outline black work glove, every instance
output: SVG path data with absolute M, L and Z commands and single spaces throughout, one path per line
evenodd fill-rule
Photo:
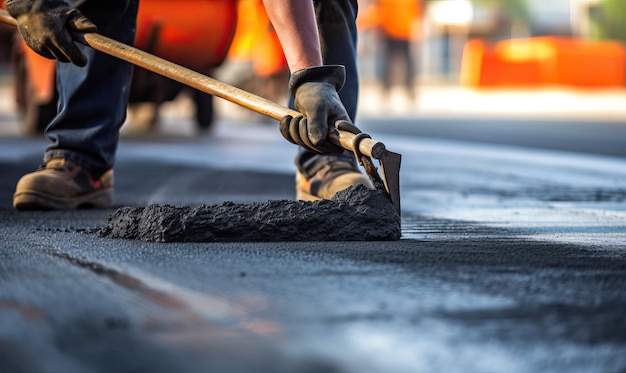
M 86 58 L 74 42 L 70 32 L 74 31 L 85 33 L 97 31 L 96 25 L 91 22 L 78 10 L 62 0 L 6 0 L 5 7 L 8 13 L 17 20 L 18 29 L 26 44 L 37 53 L 47 58 L 56 59 L 62 62 L 71 62 L 78 66 L 85 66 L 87 62 Z
M 288 141 L 301 146 L 308 150 L 319 153 L 340 153 L 344 151 L 342 147 L 327 140 L 328 132 L 335 130 L 335 126 L 338 121 L 349 123 L 350 119 L 346 110 L 338 95 L 338 91 L 342 88 L 345 81 L 345 67 L 340 65 L 330 65 L 307 68 L 297 71 L 292 74 L 289 81 L 289 89 L 294 98 L 295 107 L 304 116 L 286 116 L 280 120 L 280 132 Z

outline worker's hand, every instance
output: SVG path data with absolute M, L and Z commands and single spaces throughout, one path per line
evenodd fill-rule
M 343 86 L 345 79 L 345 68 L 340 65 L 307 68 L 294 72 L 289 81 L 289 89 L 295 99 L 295 107 L 303 116 L 292 117 L 288 116 L 281 119 L 280 126 L 281 134 L 289 141 L 311 151 L 321 153 L 341 153 L 344 149 L 340 146 L 327 141 L 328 131 L 335 131 L 335 123 L 341 120 L 350 122 L 348 114 L 339 97 L 338 92 Z
M 6 11 L 17 20 L 18 29 L 26 44 L 37 53 L 47 58 L 56 59 L 62 62 L 71 62 L 78 66 L 85 66 L 87 62 L 86 58 L 74 42 L 70 33 L 74 31 L 85 33 L 97 31 L 96 25 L 91 22 L 78 10 L 62 0 L 8 0 L 5 4 Z

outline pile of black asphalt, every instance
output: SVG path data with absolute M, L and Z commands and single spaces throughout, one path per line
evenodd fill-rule
M 354 186 L 338 193 L 330 200 L 308 201 L 280 200 L 271 200 L 266 202 L 206 204 L 194 207 L 151 204 L 144 207 L 121 207 L 109 217 L 107 225 L 101 232 L 102 237 L 133 239 L 155 242 L 267 242 L 290 241 L 386 241 L 399 240 L 401 235 L 401 221 L 387 195 L 381 191 L 371 190 L 363 186 Z

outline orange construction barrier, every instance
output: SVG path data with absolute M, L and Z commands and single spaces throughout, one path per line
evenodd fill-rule
M 460 78 L 461 84 L 473 87 L 534 87 L 552 85 L 558 85 L 593 88 L 604 87 L 624 87 L 626 83 L 626 49 L 622 43 L 613 41 L 595 41 L 563 37 L 546 36 L 540 37 L 504 40 L 496 43 L 489 43 L 479 39 L 474 39 L 467 42 L 464 49 Z

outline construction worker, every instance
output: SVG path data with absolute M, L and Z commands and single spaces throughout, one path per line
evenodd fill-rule
M 378 72 L 380 76 L 384 91 L 388 94 L 393 86 L 400 85 L 411 98 L 414 96 L 414 81 L 416 70 L 414 60 L 411 54 L 411 46 L 419 37 L 419 27 L 421 23 L 423 10 L 422 0 L 371 0 L 365 4 L 365 8 L 360 16 L 358 26 L 359 30 L 376 29 L 381 48 Z M 401 72 L 401 78 L 392 76 Z
M 58 88 L 59 94 L 58 112 L 45 131 L 51 143 L 45 150 L 43 163 L 37 170 L 22 177 L 17 185 L 13 201 L 15 209 L 72 209 L 82 206 L 108 207 L 113 203 L 113 170 L 120 129 L 125 120 L 132 65 L 73 42 L 69 31 L 86 33 L 95 31 L 126 44 L 132 44 L 134 39 L 138 0 L 7 0 L 4 7 L 17 21 L 19 31 L 27 45 L 43 56 L 57 59 Z M 287 117 L 281 121 L 281 133 L 290 141 L 303 147 L 296 157 L 297 175 L 296 195 L 300 199 L 329 199 L 338 191 L 359 183 L 373 188 L 368 178 L 358 171 L 354 157 L 326 139 L 330 126 L 340 119 L 354 119 L 359 89 L 356 59 L 356 31 L 357 0 L 263 0 L 267 13 L 280 40 L 291 74 L 288 87 L 294 105 L 302 115 L 295 118 Z

